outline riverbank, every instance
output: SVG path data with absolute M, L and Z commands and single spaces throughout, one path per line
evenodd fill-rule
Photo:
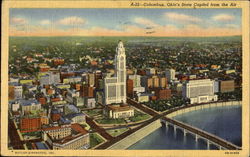
M 161 127 L 161 125 L 160 120 L 155 120 L 157 121 L 154 121 L 146 126 L 135 132 L 123 139 L 111 146 L 106 149 L 115 150 L 122 150 L 126 149 L 130 146 L 134 144 L 140 140 L 156 130 L 157 129 Z
M 119 141 L 113 145 L 107 148 L 112 150 L 117 149 L 123 150 L 126 149 L 132 145 L 136 143 L 140 140 L 147 136 L 151 133 L 160 128 L 161 126 L 160 120 L 157 120 L 153 122 L 144 127 L 128 136 L 125 138 Z M 167 115 L 167 117 L 171 118 L 184 113 L 200 110 L 208 108 L 233 106 L 241 106 L 242 102 L 243 101 L 231 101 L 229 102 L 219 102 L 204 104 L 196 106 L 190 106 L 190 107 L 178 110 Z
M 190 112 L 204 109 L 209 108 L 220 107 L 235 106 L 240 106 L 242 105 L 242 101 L 231 101 L 229 102 L 220 102 L 210 103 L 202 105 L 196 106 L 190 106 L 190 107 L 178 110 L 167 115 L 167 117 L 172 118 L 176 116 L 181 114 Z

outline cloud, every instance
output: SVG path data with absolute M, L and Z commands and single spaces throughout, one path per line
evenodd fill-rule
M 49 20 L 43 20 L 39 22 L 41 25 L 48 25 L 52 22 Z
M 202 19 L 201 19 L 197 17 L 192 16 L 184 14 L 177 13 L 173 12 L 168 12 L 164 14 L 164 16 L 171 20 L 181 23 L 188 23 L 186 22 L 191 23 L 195 23 L 202 22 Z
M 230 21 L 234 19 L 235 17 L 231 15 L 225 14 L 219 14 L 217 15 L 212 17 L 213 20 L 218 21 Z
M 26 24 L 27 22 L 28 21 L 24 18 L 14 17 L 10 19 L 11 24 Z
M 146 18 L 139 17 L 135 17 L 137 18 L 134 18 L 134 22 L 141 25 L 154 27 L 159 25 L 150 20 Z
M 58 24 L 67 25 L 81 25 L 86 23 L 86 20 L 82 18 L 75 16 L 70 16 L 72 17 L 67 17 L 62 19 L 57 22 Z
M 181 28 L 177 27 L 174 25 L 169 25 L 161 26 L 154 28 L 154 33 L 148 34 L 146 33 L 145 28 L 140 27 L 135 25 L 126 25 L 120 30 L 111 29 L 103 27 L 80 28 L 76 29 L 70 28 L 72 29 L 59 29 L 61 28 L 53 29 L 47 29 L 42 26 L 40 27 L 36 27 L 26 31 L 24 31 L 16 29 L 13 25 L 10 29 L 10 35 L 13 36 L 152 36 L 167 37 L 171 36 L 180 37 L 194 37 L 217 36 L 228 36 L 241 35 L 242 33 L 241 29 L 239 26 L 238 28 L 220 27 L 210 26 L 205 28 L 200 26 L 197 24 L 188 24 Z
M 239 28 L 241 26 L 234 24 L 226 24 L 225 27 L 230 28 Z

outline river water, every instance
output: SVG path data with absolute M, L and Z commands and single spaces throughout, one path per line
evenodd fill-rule
M 216 135 L 237 145 L 241 147 L 242 139 L 241 141 L 242 135 L 241 136 L 242 128 L 242 121 L 241 119 L 242 111 L 240 106 L 234 106 L 232 107 L 221 107 L 211 108 L 185 113 L 174 117 L 174 119 L 181 121 Z M 128 149 L 139 150 L 147 149 L 151 150 L 172 149 L 201 149 L 199 150 L 207 149 L 207 145 L 204 140 L 200 139 L 196 143 L 194 136 L 190 134 L 186 134 L 186 137 L 184 137 L 182 131 L 178 129 L 175 134 L 172 127 L 164 127 L 162 126 L 144 138 L 128 148 Z M 210 149 L 217 149 L 217 146 L 210 145 Z

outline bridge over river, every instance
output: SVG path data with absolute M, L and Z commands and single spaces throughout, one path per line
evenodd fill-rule
M 177 128 L 178 128 L 182 130 L 185 137 L 187 133 L 189 133 L 195 136 L 195 138 L 196 142 L 197 142 L 199 138 L 203 139 L 207 142 L 207 146 L 208 150 L 210 148 L 210 144 L 212 144 L 216 146 L 220 149 L 236 150 L 240 150 L 241 148 L 236 145 L 232 144 L 232 143 L 225 140 L 215 135 L 211 134 L 207 132 L 197 128 L 173 119 L 165 117 L 162 117 L 161 119 L 161 123 L 162 123 L 168 127 L 170 125 L 172 125 L 174 127 L 174 131 L 175 133 Z
M 176 112 L 181 111 L 185 111 L 185 109 L 197 108 L 210 107 L 212 103 L 197 104 L 179 107 L 178 108 L 174 108 L 162 113 L 159 113 L 137 102 L 133 100 L 128 98 L 127 101 L 128 103 L 152 116 L 152 118 L 146 121 L 136 128 L 130 130 L 102 144 L 95 149 L 112 149 L 121 148 L 118 145 L 124 141 L 132 135 L 145 128 L 149 125 L 153 123 L 157 120 L 160 120 L 163 125 L 175 127 L 174 128 L 174 130 L 179 129 L 183 130 L 184 136 L 188 133 L 194 135 L 196 140 L 200 139 L 204 139 L 207 143 L 207 148 L 209 149 L 210 148 L 210 144 L 212 144 L 216 146 L 220 149 L 236 150 L 240 150 L 242 148 L 241 147 L 234 145 L 234 144 L 219 137 L 197 128 L 173 119 L 167 116 Z M 233 105 L 227 102 L 217 102 L 218 104 L 223 103 L 227 105 Z M 120 145 L 124 145 L 125 142 L 122 144 Z

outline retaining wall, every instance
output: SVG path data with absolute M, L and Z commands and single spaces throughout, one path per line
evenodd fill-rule
M 193 111 L 209 108 L 219 107 L 228 106 L 240 106 L 242 105 L 242 101 L 231 101 L 229 102 L 221 102 L 209 103 L 204 105 L 194 106 L 187 108 L 176 111 L 167 115 L 167 117 L 171 118 L 181 114 L 186 113 Z
M 118 150 L 122 150 L 126 149 L 140 140 L 154 131 L 160 127 L 161 127 L 161 125 L 160 120 L 157 120 L 153 122 L 144 127 L 128 136 L 125 138 L 116 143 L 108 148 L 106 149 Z
M 117 150 L 122 150 L 126 149 L 140 140 L 154 131 L 160 127 L 161 127 L 160 119 L 157 120 L 151 123 L 146 126 L 135 132 L 123 139 L 111 146 L 106 149 Z M 180 114 L 181 114 L 197 110 L 199 110 L 213 107 L 232 106 L 240 106 L 242 105 L 242 101 L 232 101 L 228 102 L 223 102 L 209 103 L 204 105 L 196 106 L 191 107 L 180 110 L 177 111 L 167 115 L 167 117 L 171 118 Z

